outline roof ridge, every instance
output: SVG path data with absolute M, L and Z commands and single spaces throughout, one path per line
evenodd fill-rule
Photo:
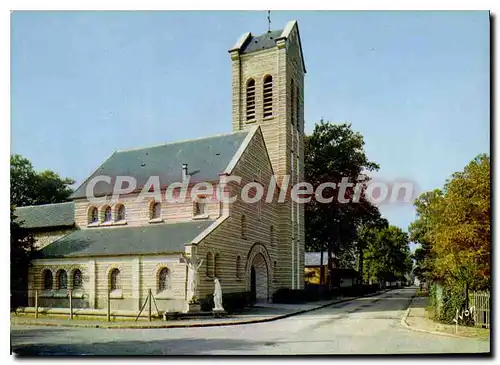
M 278 34 L 278 32 L 281 36 L 282 32 L 283 34 L 284 28 L 280 29 L 271 29 L 270 31 L 266 31 L 262 33 L 256 34 L 250 34 L 254 37 L 260 37 L 270 34 L 268 33 Z
M 240 131 L 232 132 L 228 133 L 224 133 L 206 137 L 200 137 L 189 139 L 174 141 L 149 146 L 139 147 L 127 149 L 117 150 L 115 151 L 116 153 L 127 152 L 145 149 L 164 146 L 169 145 L 180 143 L 183 143 L 195 141 L 208 139 L 220 137 L 227 136 L 240 133 L 248 133 L 248 130 L 242 130 Z
M 37 205 L 32 205 L 26 206 L 16 207 L 16 211 L 18 209 L 28 208 L 39 207 L 53 206 L 57 205 L 70 204 L 74 204 L 73 200 L 68 202 L 54 203 L 43 204 Z

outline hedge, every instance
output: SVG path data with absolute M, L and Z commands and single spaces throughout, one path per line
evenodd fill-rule
M 231 313 L 237 312 L 242 310 L 246 307 L 252 306 L 252 297 L 251 292 L 236 292 L 232 293 L 223 293 L 222 298 L 222 304 L 226 312 Z M 204 299 L 200 299 L 200 305 L 202 311 L 212 311 L 214 305 L 213 294 L 208 294 Z
M 378 285 L 361 285 L 352 287 L 332 288 L 329 289 L 326 285 L 310 284 L 307 284 L 304 289 L 297 289 L 281 288 L 273 294 L 273 303 L 294 304 L 308 302 L 312 302 L 320 300 L 327 300 L 341 296 L 348 297 L 353 296 L 357 296 L 374 293 L 379 289 Z
M 451 286 L 433 283 L 431 286 L 429 294 L 429 305 L 432 319 L 443 323 L 454 324 L 453 318 L 454 320 L 456 317 L 457 309 L 460 311 L 465 309 L 465 296 L 464 289 L 457 286 L 453 287 Z M 438 295 L 438 286 L 441 286 L 442 290 L 441 295 Z M 469 324 L 468 317 L 464 324 Z

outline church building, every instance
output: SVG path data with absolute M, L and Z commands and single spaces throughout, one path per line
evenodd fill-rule
M 35 289 L 40 307 L 67 307 L 69 292 L 74 307 L 103 311 L 110 302 L 112 312 L 139 311 L 151 290 L 160 311 L 189 311 L 189 303 L 213 294 L 215 276 L 219 279 L 223 293 L 250 292 L 255 301 L 270 301 L 274 292 L 281 288 L 299 289 L 304 287 L 304 206 L 288 198 L 281 202 L 278 198 L 283 191 L 281 183 L 289 178 L 289 187 L 304 179 L 304 85 L 305 67 L 297 21 L 289 21 L 282 30 L 273 30 L 260 35 L 244 33 L 229 51 L 232 76 L 232 131 L 226 134 L 170 143 L 149 147 L 116 151 L 106 160 L 76 189 L 68 203 L 18 208 L 18 212 L 28 227 L 38 228 L 43 236 L 29 275 L 29 305 L 34 306 Z M 270 203 L 263 199 L 248 204 L 239 198 L 232 202 L 216 199 L 210 194 L 197 193 L 196 198 L 191 198 L 194 184 L 207 182 L 219 188 L 223 177 L 239 176 L 242 182 L 229 181 L 224 191 L 230 196 L 240 197 L 248 183 L 260 183 L 264 188 L 264 197 L 270 194 L 273 198 Z M 114 184 L 121 176 L 132 176 L 138 184 L 131 191 L 112 200 Z M 174 202 L 165 199 L 170 185 L 188 180 L 186 199 Z M 159 177 L 161 198 L 149 189 L 152 176 Z M 98 201 L 89 198 L 88 191 L 93 192 Z M 145 191 L 151 193 L 145 198 L 140 194 Z M 275 187 L 269 184 L 275 176 Z

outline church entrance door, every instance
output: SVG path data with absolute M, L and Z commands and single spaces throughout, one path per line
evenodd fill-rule
M 255 295 L 255 301 L 267 302 L 268 298 L 268 270 L 266 262 L 262 254 L 258 253 L 254 258 L 252 263 L 251 272 L 251 287 L 252 295 Z
M 254 266 L 252 266 L 251 269 L 251 298 L 253 303 L 257 302 L 256 301 L 256 272 Z

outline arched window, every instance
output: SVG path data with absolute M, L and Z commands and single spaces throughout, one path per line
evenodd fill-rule
M 119 269 L 116 268 L 112 270 L 110 274 L 110 287 L 111 291 L 115 290 L 120 289 L 119 275 L 120 273 Z
M 241 257 L 239 256 L 237 256 L 236 263 L 236 278 L 241 278 Z
M 277 261 L 274 261 L 273 264 L 273 281 L 277 282 Z
M 253 79 L 249 79 L 247 83 L 246 94 L 246 117 L 247 121 L 250 120 L 254 120 L 255 118 L 255 80 Z
M 68 280 L 66 271 L 62 270 L 57 271 L 57 275 L 58 289 L 67 289 L 67 282 Z
M 53 285 L 53 276 L 51 271 L 47 269 L 47 270 L 44 271 L 43 276 L 44 288 L 45 290 L 49 290 L 52 289 Z
M 243 215 L 241 217 L 241 237 L 244 239 L 246 239 L 246 227 L 247 229 L 246 217 L 247 216 Z
M 80 289 L 82 286 L 82 274 L 80 270 L 79 269 L 75 269 L 73 273 L 73 289 Z
M 89 210 L 89 215 L 88 222 L 91 223 L 97 223 L 98 221 L 98 209 L 95 207 L 91 207 Z
M 168 268 L 163 267 L 160 271 L 158 275 L 158 292 L 159 292 L 170 289 L 170 276 Z
M 116 212 L 116 221 L 120 221 L 125 220 L 125 206 L 121 204 L 120 204 L 117 209 Z
M 151 205 L 150 219 L 157 219 L 161 218 L 161 203 L 157 202 L 156 202 Z
M 206 273 L 207 277 L 212 277 L 213 275 L 213 268 L 214 264 L 213 260 L 213 256 L 211 252 L 208 252 L 206 256 Z
M 217 277 L 218 275 L 218 263 L 220 259 L 220 256 L 217 252 L 214 256 L 214 268 L 213 273 L 214 271 L 214 276 Z
M 297 85 L 296 90 L 296 114 L 297 126 L 297 130 L 301 131 L 300 130 L 300 90 L 299 85 Z
M 271 75 L 267 75 L 264 79 L 263 92 L 263 116 L 264 118 L 273 116 L 273 79 Z
M 111 222 L 112 218 L 112 211 L 110 206 L 106 206 L 103 211 L 103 221 L 106 222 Z
M 272 224 L 270 227 L 270 244 L 273 245 L 274 245 L 275 241 L 274 240 L 274 227 Z
M 194 216 L 206 215 L 206 204 L 204 200 L 199 200 L 194 203 Z
M 295 96 L 295 88 L 293 78 L 291 81 L 290 100 L 291 120 L 291 124 L 294 125 L 295 123 L 296 118 L 296 114 L 295 101 L 296 103 Z

